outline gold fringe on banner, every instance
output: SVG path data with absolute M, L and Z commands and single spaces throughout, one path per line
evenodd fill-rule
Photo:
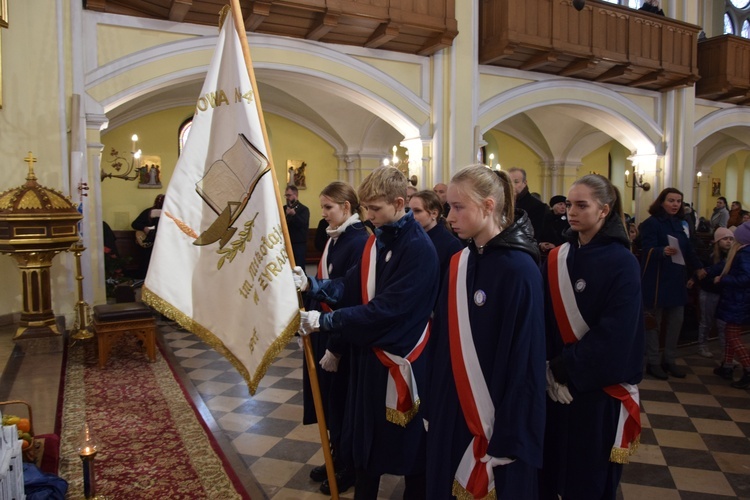
M 300 318 L 296 312 L 287 326 L 266 351 L 253 376 L 251 376 L 247 369 L 221 341 L 215 334 L 188 316 L 144 286 L 142 290 L 142 301 L 159 312 L 177 323 L 184 329 L 196 335 L 217 352 L 229 360 L 248 385 L 250 395 L 254 395 L 260 381 L 275 358 L 287 345 L 299 328 Z

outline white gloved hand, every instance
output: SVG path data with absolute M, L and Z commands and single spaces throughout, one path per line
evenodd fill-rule
M 563 404 L 569 404 L 574 400 L 566 384 L 558 384 L 557 391 L 556 390 L 558 401 Z
M 303 336 L 309 335 L 311 332 L 318 331 L 320 324 L 319 326 L 320 311 L 310 310 L 312 311 L 300 311 L 300 323 L 299 334 Z
M 295 286 L 299 291 L 304 292 L 309 288 L 309 280 L 303 268 L 297 266 L 292 269 L 293 274 L 293 278 Z
M 337 372 L 340 357 L 336 355 L 327 349 L 326 350 L 324 355 L 321 359 L 319 363 L 323 370 L 330 372 Z
M 505 457 L 493 457 L 489 455 L 485 455 L 481 460 L 482 463 L 486 463 L 489 462 L 492 467 L 502 466 L 507 465 L 514 462 L 516 460 Z
M 547 382 L 546 390 L 549 397 L 555 402 L 559 402 L 557 395 L 557 387 L 559 384 L 555 381 L 552 373 L 549 366 L 549 360 L 546 363 L 546 384 Z

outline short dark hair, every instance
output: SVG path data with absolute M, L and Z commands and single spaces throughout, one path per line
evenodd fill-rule
M 286 190 L 291 190 L 293 193 L 298 194 L 298 187 L 295 185 L 291 184 L 286 186 Z

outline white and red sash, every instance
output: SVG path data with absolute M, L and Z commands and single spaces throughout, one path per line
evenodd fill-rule
M 386 394 L 386 419 L 391 422 L 405 427 L 418 412 L 420 403 L 417 387 L 411 364 L 420 356 L 426 345 L 430 334 L 431 321 L 428 321 L 421 336 L 412 350 L 403 358 L 376 347 L 372 348 L 378 359 L 389 371 Z M 361 265 L 361 292 L 363 304 L 367 304 L 375 295 L 377 252 L 375 235 L 371 235 L 365 245 Z
M 554 313 L 562 339 L 565 344 L 570 344 L 578 341 L 588 332 L 589 328 L 582 316 L 576 302 L 566 260 L 570 250 L 570 244 L 566 243 L 551 250 L 548 257 L 548 276 Z M 610 461 L 618 463 L 627 463 L 631 455 L 635 453 L 638 446 L 641 429 L 639 401 L 639 391 L 636 385 L 622 383 L 602 388 L 606 393 L 621 402 L 616 435 L 610 455 Z
M 333 238 L 329 238 L 326 243 L 325 247 L 318 265 L 317 276 L 318 279 L 329 279 L 328 260 L 328 253 L 330 245 L 332 244 Z M 321 309 L 325 312 L 332 312 L 331 307 L 327 303 L 321 302 Z
M 459 498 L 494 498 L 494 474 L 490 462 L 482 463 L 481 459 L 487 454 L 487 448 L 493 432 L 495 409 L 479 363 L 473 339 L 468 311 L 466 280 L 468 258 L 471 251 L 467 248 L 452 257 L 450 262 L 448 315 L 451 364 L 458 397 L 465 420 L 473 438 L 467 447 L 456 471 L 452 494 Z

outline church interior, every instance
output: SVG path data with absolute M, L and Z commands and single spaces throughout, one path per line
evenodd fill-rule
M 525 168 L 529 187 L 545 201 L 566 192 L 573 181 L 590 172 L 605 175 L 625 196 L 625 210 L 637 223 L 648 217 L 648 207 L 664 187 L 677 187 L 699 217 L 709 220 L 720 197 L 750 209 L 750 3 L 745 0 L 662 0 L 663 16 L 638 11 L 642 0 L 430 0 L 291 0 L 287 2 L 240 0 L 278 186 L 297 185 L 300 201 L 311 209 L 307 265 L 312 270 L 320 256 L 311 243 L 320 215 L 318 193 L 335 179 L 356 186 L 384 161 L 398 167 L 418 189 L 431 189 L 465 166 L 479 162 L 496 169 Z M 54 433 L 66 343 L 92 342 L 76 336 L 87 307 L 138 300 L 147 252 L 130 224 L 161 195 L 166 194 L 197 109 L 213 102 L 201 90 L 217 39 L 221 0 L 1 0 L 0 5 L 0 153 L 4 159 L 0 204 L 0 269 L 4 286 L 0 288 L 0 401 L 23 399 L 33 406 L 37 433 Z M 155 340 L 222 450 L 249 498 L 326 498 L 306 476 L 323 459 L 315 429 L 301 425 L 301 354 L 294 342 L 282 351 L 255 396 L 250 396 L 242 378 L 200 338 L 159 314 Z M 680 346 L 681 362 L 690 374 L 683 382 L 643 379 L 644 424 L 641 452 L 625 470 L 619 498 L 750 498 L 750 392 L 726 387 L 712 373 L 712 363 L 697 356 L 690 335 Z M 9 237 L 25 182 L 41 185 L 49 202 L 39 203 L 39 226 L 69 227 L 32 250 L 40 258 L 28 259 L 29 244 Z M 392 476 L 381 484 L 381 498 L 401 498 L 404 482 Z M 44 211 L 53 205 L 67 216 L 54 222 Z M 107 243 L 119 257 L 108 258 Z

